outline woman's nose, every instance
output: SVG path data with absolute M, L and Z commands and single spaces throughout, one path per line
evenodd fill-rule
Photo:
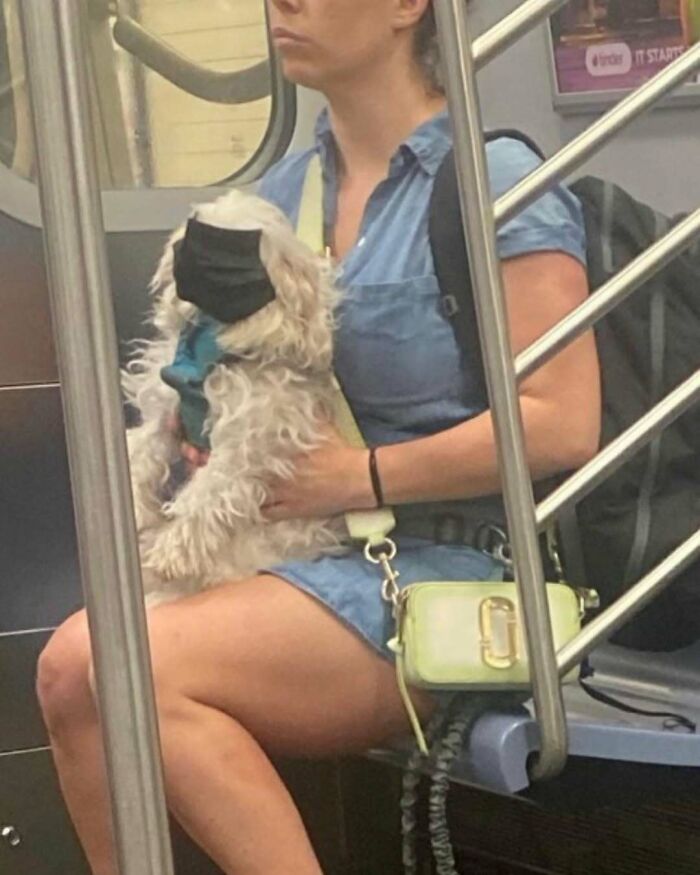
M 286 13 L 293 14 L 299 12 L 303 0 L 267 0 L 269 7 L 272 7 Z

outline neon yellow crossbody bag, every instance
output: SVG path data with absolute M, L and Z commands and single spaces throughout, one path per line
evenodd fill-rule
M 365 557 L 383 571 L 382 598 L 391 606 L 397 632 L 388 645 L 395 654 L 398 685 L 420 749 L 427 755 L 426 742 L 409 693 L 408 685 L 431 690 L 516 690 L 529 688 L 530 678 L 527 650 L 516 583 L 512 582 L 488 581 L 444 581 L 415 583 L 400 590 L 394 562 L 398 553 L 396 543 L 389 537 L 396 524 L 393 511 L 386 507 L 371 511 L 346 513 L 346 519 L 351 538 L 364 546 Z M 320 159 L 315 156 L 310 163 L 305 182 L 297 230 L 299 237 L 316 252 L 325 253 L 323 218 L 323 180 Z M 547 595 L 555 645 L 557 651 L 579 633 L 586 604 L 584 597 L 562 582 L 547 583 Z M 364 442 L 351 410 L 338 386 L 336 409 L 336 427 L 351 445 L 365 447 Z M 586 593 L 585 598 L 594 603 L 594 594 Z M 575 680 L 578 674 L 575 670 L 566 680 Z

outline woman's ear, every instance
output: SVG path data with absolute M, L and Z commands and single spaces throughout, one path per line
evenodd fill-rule
M 400 30 L 413 28 L 419 23 L 426 13 L 431 5 L 432 0 L 394 0 L 394 23 L 396 28 Z

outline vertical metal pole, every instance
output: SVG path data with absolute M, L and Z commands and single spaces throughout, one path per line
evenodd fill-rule
M 173 869 L 162 777 L 136 538 L 132 512 L 117 364 L 118 355 L 97 175 L 94 140 L 87 102 L 86 55 L 81 25 L 84 7 L 80 0 L 20 0 L 35 127 L 46 250 L 63 397 L 84 590 L 88 610 L 108 770 L 112 794 L 113 822 L 120 875 L 172 875 Z
M 465 234 L 470 255 L 470 265 L 492 413 L 494 421 L 503 489 L 517 573 L 518 588 L 524 616 L 535 703 L 541 738 L 540 756 L 532 771 L 533 779 L 555 776 L 564 766 L 567 754 L 567 730 L 550 622 L 536 525 L 533 492 L 524 446 L 524 436 L 496 242 L 492 199 L 490 189 L 467 11 L 465 0 L 435 0 L 452 122 Z

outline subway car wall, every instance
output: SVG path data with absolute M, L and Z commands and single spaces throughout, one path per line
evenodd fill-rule
M 1 0 L 0 9 L 0 431 L 0 681 L 0 875 L 86 875 L 86 868 L 61 803 L 34 692 L 36 658 L 54 628 L 82 603 L 58 372 L 51 334 L 51 320 L 16 10 L 20 0 Z M 118 125 L 98 124 L 101 173 L 114 304 L 122 350 L 142 332 L 141 324 L 148 307 L 148 282 L 169 230 L 185 218 L 192 203 L 214 196 L 229 182 L 250 185 L 280 152 L 304 147 L 312 141 L 315 117 L 322 103 L 318 96 L 301 90 L 294 101 L 289 89 L 243 106 L 214 108 L 144 69 L 112 44 L 108 31 L 111 19 L 87 21 L 96 91 L 93 97 L 99 118 L 119 117 Z M 373 804 L 374 827 L 360 825 L 361 794 L 378 775 L 364 763 L 357 770 L 340 763 L 308 770 L 291 765 L 286 773 L 315 832 L 329 875 L 382 875 L 401 871 L 395 856 L 395 835 L 384 827 L 383 811 L 398 812 L 394 779 L 379 782 Z M 636 195 L 671 214 L 700 204 L 700 173 L 696 172 L 700 108 L 663 108 L 638 121 L 589 165 L 591 170 L 621 183 Z M 562 115 L 553 109 L 546 30 L 542 26 L 486 69 L 480 77 L 487 127 L 521 127 L 550 154 L 591 122 L 591 115 Z M 141 21 L 195 63 L 208 63 L 220 49 L 214 35 L 227 32 L 218 16 L 230 15 L 231 27 L 252 51 L 216 55 L 214 69 L 238 69 L 265 58 L 263 0 L 221 0 L 216 4 L 151 0 L 143 5 Z M 214 868 L 178 832 L 176 843 L 179 870 L 190 875 L 208 875 Z M 484 29 L 520 4 L 515 0 L 484 0 L 475 4 L 477 29 Z M 181 9 L 180 22 L 167 17 Z M 116 100 L 124 111 L 112 113 Z

